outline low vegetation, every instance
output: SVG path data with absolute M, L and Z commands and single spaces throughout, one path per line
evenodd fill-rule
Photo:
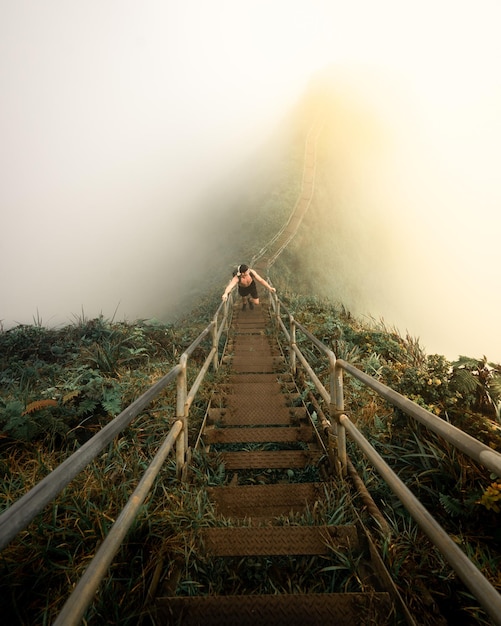
M 1 438 L 2 510 L 12 504 L 122 409 L 168 371 L 206 323 L 206 305 L 192 319 L 192 325 L 128 324 L 99 319 L 81 321 L 56 331 L 38 325 L 20 326 L 0 334 L 1 373 L 0 424 Z M 4 550 L 0 558 L 2 611 L 12 623 L 31 624 L 54 618 L 72 586 L 84 571 L 88 559 L 105 536 L 174 419 L 175 400 L 166 392 L 60 494 L 59 498 Z M 287 293 L 284 298 L 297 319 L 340 356 L 501 452 L 497 410 L 499 365 L 463 358 L 452 364 L 439 355 L 425 355 L 416 342 L 389 329 L 364 325 L 343 309 L 315 298 Z M 454 449 L 392 409 L 349 377 L 346 381 L 348 412 L 378 451 L 499 589 L 501 534 L 499 530 L 501 484 Z M 108 623 L 122 623 L 126 614 L 136 624 L 160 557 L 177 554 L 181 560 L 188 547 L 178 539 L 188 531 L 211 523 L 214 514 L 201 492 L 178 485 L 173 466 L 168 464 L 101 588 L 91 615 Z M 482 615 L 443 559 L 423 542 L 420 533 L 399 502 L 354 448 L 350 456 L 388 521 L 396 529 L 390 542 L 382 546 L 389 565 L 411 606 L 419 607 L 428 592 L 438 606 L 454 606 L 464 623 L 482 623 Z M 202 472 L 205 483 L 220 484 L 227 480 L 223 467 L 198 459 L 193 473 Z M 200 425 L 209 391 L 205 391 L 192 410 L 192 432 Z M 326 364 L 319 361 L 315 364 L 321 376 L 327 377 Z M 406 581 L 419 581 L 420 596 L 413 597 L 417 585 L 406 586 Z M 217 307 L 217 292 L 210 305 Z M 433 591 L 430 587 L 430 572 L 433 572 Z
M 427 355 L 416 341 L 380 324 L 370 325 L 354 318 L 344 308 L 316 298 L 289 293 L 284 298 L 295 318 L 335 351 L 337 356 L 353 363 L 360 369 L 501 453 L 501 428 L 499 420 L 499 384 L 501 380 L 501 365 L 482 359 L 462 358 L 450 363 L 442 355 Z M 447 443 L 397 410 L 349 376 L 345 376 L 345 401 L 348 414 L 383 458 L 500 592 L 501 540 L 500 521 L 501 481 Z M 423 623 L 434 623 L 433 605 L 447 617 L 448 623 L 479 624 L 490 622 L 438 552 L 434 549 L 389 488 L 355 446 L 348 441 L 350 456 L 359 474 L 394 531 L 390 540 L 380 546 L 386 555 L 395 579 L 408 603 L 424 619 Z M 316 354 L 312 344 L 297 337 L 300 346 L 328 386 L 327 361 Z M 277 279 L 282 273 L 278 267 Z

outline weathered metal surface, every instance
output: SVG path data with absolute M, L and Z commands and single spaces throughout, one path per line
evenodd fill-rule
M 334 624 L 338 626 L 386 626 L 395 623 L 389 595 L 385 593 L 374 593 L 297 594 L 269 595 L 208 596 L 177 598 L 161 598 L 158 604 L 157 623 L 166 625 L 201 626 L 277 626 L 325 626 Z
M 265 356 L 257 356 L 253 358 L 246 356 L 236 356 L 232 357 L 231 362 L 232 369 L 236 372 L 255 373 L 270 373 L 278 370 L 283 367 L 283 357 Z
M 237 383 L 238 387 L 238 399 L 242 398 L 242 396 L 250 395 L 256 398 L 267 400 L 270 395 L 276 396 L 282 393 L 282 389 L 280 383 L 275 380 L 270 380 L 268 381 L 264 380 L 260 381 L 258 380 L 253 382 L 246 382 L 244 381 Z M 226 393 L 235 394 L 235 382 L 232 385 L 228 385 L 223 388 Z M 282 404 L 286 404 L 285 399 Z
M 257 427 L 211 428 L 207 428 L 203 436 L 204 443 L 208 444 L 221 443 L 284 442 L 309 442 L 313 441 L 313 434 L 312 429 L 305 426 L 301 427 L 276 427 Z
M 221 453 L 222 460 L 227 470 L 260 469 L 296 469 L 303 468 L 309 465 L 315 465 L 319 459 L 321 454 L 303 450 L 287 450 L 285 451 L 265 451 L 225 452 Z
M 275 517 L 305 511 L 307 507 L 312 508 L 316 502 L 325 496 L 325 486 L 321 483 L 301 483 L 283 484 L 277 484 L 213 487 L 208 489 L 209 495 L 215 505 L 217 513 L 227 518 L 258 518 L 262 520 L 267 518 L 271 521 Z
M 276 408 L 271 414 L 265 411 L 260 410 L 259 407 L 241 407 L 236 413 L 228 409 L 215 409 L 210 411 L 210 415 L 211 423 L 217 424 L 222 427 L 227 426 L 278 425 L 289 425 L 294 423 L 294 416 L 287 407 L 283 408 Z
M 285 397 L 281 394 L 279 389 L 275 388 L 274 393 L 270 393 L 265 396 L 244 394 L 243 396 L 233 394 L 226 397 L 226 406 L 236 412 L 241 410 L 243 412 L 248 409 L 253 409 L 257 407 L 262 411 L 266 411 L 271 412 L 275 410 L 287 407 L 287 402 Z
M 332 554 L 334 549 L 346 550 L 358 548 L 357 532 L 354 526 L 277 526 L 273 527 L 235 527 L 213 528 L 204 529 L 200 535 L 207 554 L 214 556 L 248 556 L 259 555 L 263 556 L 282 555 L 321 555 Z

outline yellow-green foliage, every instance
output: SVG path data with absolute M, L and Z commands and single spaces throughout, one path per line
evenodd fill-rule
M 482 505 L 488 510 L 491 510 L 497 513 L 501 513 L 501 481 L 493 483 L 487 488 L 482 496 L 478 502 Z
M 44 400 L 40 400 L 29 403 L 26 407 L 24 411 L 21 415 L 23 416 L 45 408 L 57 406 L 58 405 L 57 401 L 50 399 L 46 399 Z

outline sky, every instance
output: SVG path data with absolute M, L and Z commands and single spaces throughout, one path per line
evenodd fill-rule
M 46 324 L 65 323 L 83 311 L 87 317 L 118 314 L 119 318 L 163 317 L 194 279 L 209 248 L 211 198 L 260 148 L 318 73 L 329 71 L 345 105 L 358 107 L 379 132 L 368 149 L 363 134 L 366 123 L 343 130 L 345 144 L 355 146 L 346 155 L 355 186 L 349 195 L 370 221 L 387 224 L 392 242 L 401 242 L 397 269 L 389 270 L 394 297 L 381 301 L 373 291 L 359 307 L 399 324 L 421 338 L 427 349 L 449 355 L 470 354 L 501 360 L 501 338 L 498 339 L 500 233 L 501 41 L 498 35 L 501 7 L 496 0 L 347 1 L 325 0 L 77 0 L 0 0 L 0 317 L 5 327 L 39 317 Z

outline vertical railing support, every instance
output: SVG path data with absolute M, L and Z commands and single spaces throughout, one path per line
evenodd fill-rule
M 178 479 L 181 479 L 184 472 L 184 468 L 186 463 L 186 455 L 188 444 L 188 433 L 186 409 L 187 387 L 187 355 L 183 354 L 180 359 L 180 370 L 177 376 L 177 393 L 176 416 L 182 423 L 183 427 L 181 432 L 177 439 L 176 446 L 176 471 Z
M 224 301 L 223 308 L 223 314 L 224 330 L 227 334 L 228 333 L 230 326 L 230 324 L 229 307 L 232 306 L 233 298 L 233 293 L 230 293 L 230 294 L 225 302 Z
M 272 294 L 272 298 L 274 299 L 275 305 L 275 320 L 276 328 L 277 332 L 279 332 L 280 326 L 280 301 L 276 295 L 277 294 Z
M 217 315 L 213 321 L 211 332 L 212 338 L 212 345 L 213 349 L 215 349 L 212 363 L 213 365 L 214 371 L 217 371 L 219 366 L 219 359 L 218 340 L 217 338 L 218 334 L 218 330 Z
M 296 354 L 295 350 L 296 342 L 296 326 L 294 318 L 291 314 L 289 318 L 290 324 L 290 337 L 289 354 L 291 371 L 293 376 L 297 375 L 296 374 Z
M 346 459 L 346 454 L 340 456 L 339 443 L 339 432 L 341 427 L 337 418 L 337 412 L 336 399 L 337 395 L 336 384 L 336 358 L 333 352 L 328 352 L 329 366 L 329 390 L 330 394 L 329 413 L 332 421 L 328 436 L 329 455 L 331 462 L 334 466 L 334 470 L 338 476 L 344 475 L 342 463 L 342 459 Z
M 338 456 L 341 467 L 341 472 L 343 476 L 347 476 L 346 436 L 346 431 L 344 426 L 340 421 L 340 417 L 344 412 L 344 401 L 343 378 L 342 368 L 334 361 L 334 382 L 335 412 L 337 426 Z

